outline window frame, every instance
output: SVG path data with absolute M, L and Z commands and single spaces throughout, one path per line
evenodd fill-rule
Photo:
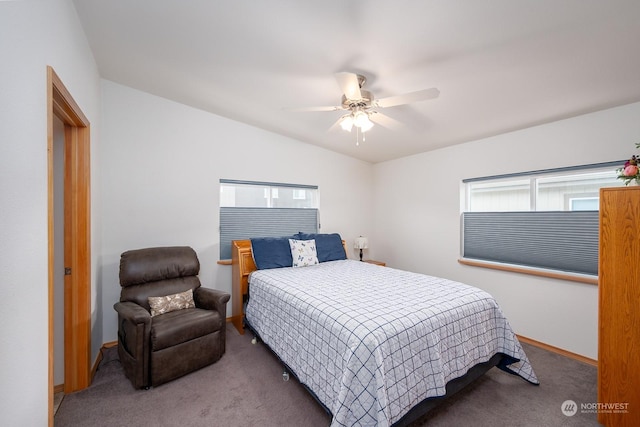
M 593 284 L 597 284 L 598 279 L 597 275 L 572 272 L 549 268 L 482 259 L 465 257 L 464 239 L 465 233 L 464 212 L 473 212 L 469 209 L 472 205 L 471 184 L 479 182 L 499 182 L 524 178 L 529 180 L 529 211 L 505 211 L 509 212 L 542 212 L 537 210 L 538 184 L 540 178 L 544 178 L 565 175 L 573 172 L 577 173 L 601 170 L 617 169 L 625 161 L 616 161 L 559 168 L 490 176 L 466 179 L 462 181 L 461 190 L 463 194 L 461 195 L 460 252 L 459 263 L 467 265 L 535 275 Z M 582 193 L 583 198 L 593 198 L 592 193 Z M 571 203 L 570 200 L 565 200 L 564 210 L 568 210 L 566 205 Z M 577 209 L 575 212 L 584 212 Z
M 244 240 L 253 237 L 276 237 L 295 234 L 299 232 L 310 233 L 317 233 L 320 229 L 320 206 L 319 187 L 315 185 L 296 184 L 254 181 L 219 179 L 219 186 L 220 197 L 219 202 L 219 263 L 230 263 L 231 244 L 232 240 Z M 222 196 L 226 183 L 235 188 L 245 186 L 257 189 L 263 188 L 265 203 L 252 203 L 246 201 L 239 206 L 235 196 L 232 205 L 229 199 Z M 310 207 L 304 206 L 274 206 L 273 199 L 279 199 L 282 188 L 297 190 L 313 191 L 316 193 L 310 195 Z M 292 201 L 301 200 L 292 195 Z

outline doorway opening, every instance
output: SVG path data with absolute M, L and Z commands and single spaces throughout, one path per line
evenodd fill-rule
M 49 397 L 49 426 L 53 426 L 54 364 L 54 288 L 55 280 L 54 267 L 56 258 L 64 257 L 64 391 L 68 393 L 86 388 L 90 382 L 91 320 L 91 273 L 90 192 L 90 123 L 51 66 L 47 68 L 47 139 L 48 185 L 48 277 L 49 367 L 48 371 Z M 55 250 L 54 235 L 54 168 L 63 168 L 64 215 L 63 224 L 64 253 Z M 53 147 L 54 142 L 53 127 L 55 117 L 64 124 L 64 165 L 54 164 Z

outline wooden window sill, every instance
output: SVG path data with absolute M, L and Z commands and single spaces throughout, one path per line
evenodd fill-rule
M 596 285 L 598 284 L 598 277 L 590 275 L 575 273 L 571 273 L 551 270 L 532 267 L 528 267 L 502 263 L 478 260 L 474 260 L 466 258 L 459 258 L 458 261 L 461 264 L 475 267 L 479 267 L 532 275 L 550 278 L 577 282 Z

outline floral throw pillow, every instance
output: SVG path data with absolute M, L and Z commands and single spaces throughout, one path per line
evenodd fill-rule
M 315 240 L 301 240 L 289 239 L 289 243 L 291 248 L 293 267 L 302 267 L 319 264 L 317 255 Z
M 151 315 L 152 317 L 157 315 L 188 308 L 194 308 L 195 304 L 193 298 L 193 289 L 188 290 L 180 293 L 165 296 L 155 297 L 148 297 L 148 301 L 151 309 Z

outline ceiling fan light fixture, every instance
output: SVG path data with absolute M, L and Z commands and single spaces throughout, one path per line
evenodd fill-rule
M 353 121 L 355 126 L 359 128 L 363 132 L 367 131 L 373 127 L 373 122 L 369 118 L 368 114 L 364 111 L 358 110 L 353 113 Z
M 374 125 L 374 124 L 367 116 L 365 121 L 361 124 L 360 128 L 362 132 L 365 132 L 371 129 Z
M 375 123 L 387 128 L 395 127 L 400 123 L 395 120 L 375 110 L 382 108 L 387 108 L 437 98 L 441 92 L 436 88 L 425 89 L 399 95 L 386 97 L 381 99 L 375 99 L 373 93 L 362 88 L 367 80 L 363 75 L 347 72 L 334 73 L 336 80 L 342 92 L 341 105 L 333 106 L 313 107 L 297 109 L 293 111 L 346 111 L 347 113 L 338 119 L 330 129 L 334 129 L 338 125 L 347 132 L 351 132 L 355 125 L 358 135 L 363 134 L 372 128 L 374 124 L 370 117 L 375 117 Z
M 357 127 L 361 127 L 364 124 L 367 119 L 366 115 L 363 111 L 359 110 L 357 110 L 352 113 L 354 125 Z
M 340 122 L 340 125 L 342 129 L 346 131 L 351 132 L 354 122 L 353 118 L 351 114 L 350 114 L 343 116 Z

